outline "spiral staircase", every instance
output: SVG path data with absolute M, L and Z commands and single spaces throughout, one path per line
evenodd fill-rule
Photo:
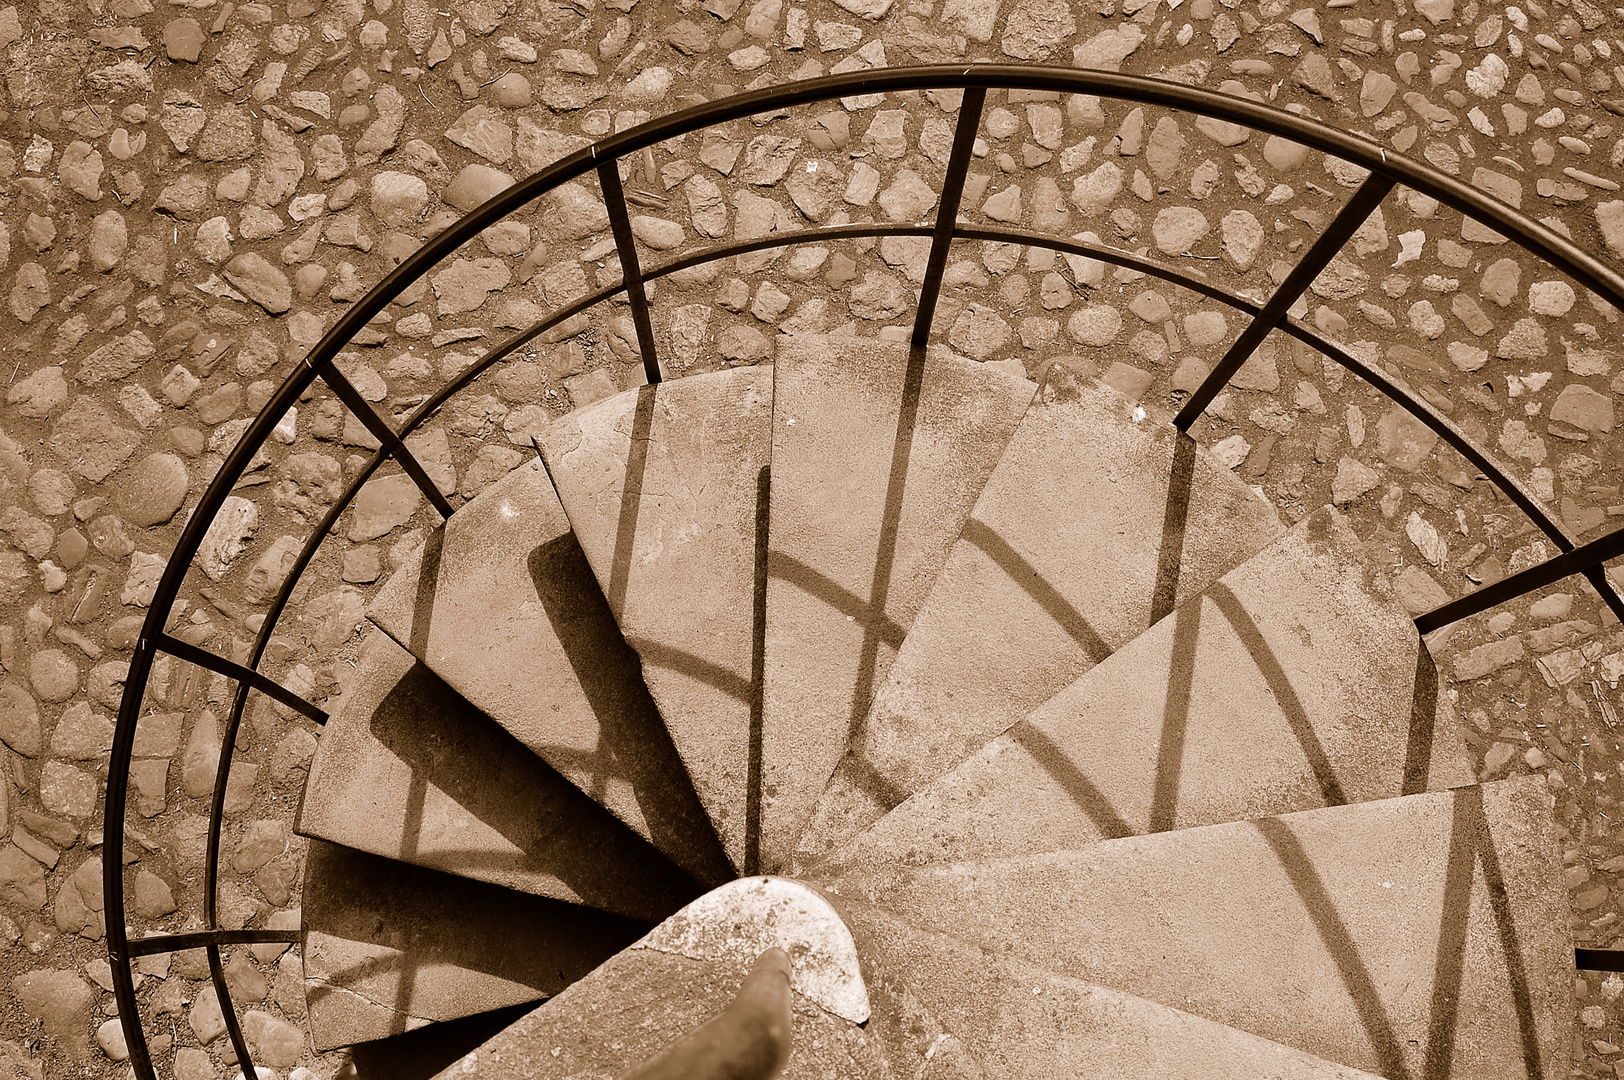
M 642 282 L 701 259 L 638 268 L 614 160 L 679 128 L 850 92 L 852 76 L 744 95 L 612 137 L 498 196 L 413 256 L 341 321 L 270 404 L 206 496 L 179 550 L 188 558 L 255 446 L 318 375 L 376 433 L 382 448 L 300 555 L 246 663 L 209 655 L 164 628 L 187 559 L 172 559 L 131 670 L 108 793 L 107 866 L 117 867 L 130 745 L 153 655 L 163 651 L 239 681 L 226 747 L 252 692 L 326 722 L 296 824 L 310 840 L 301 928 L 222 930 L 128 941 L 117 873 L 108 875 L 109 952 L 137 1075 L 150 1074 L 128 962 L 143 953 L 203 945 L 222 993 L 221 944 L 301 941 L 311 1029 L 319 1048 L 424 1037 L 495 1009 L 504 1026 L 445 1063 L 445 1077 L 620 1076 L 723 1009 L 765 948 L 791 957 L 794 1077 L 1559 1077 L 1572 1050 L 1574 954 L 1549 796 L 1532 777 L 1479 784 L 1422 634 L 1574 572 L 1619 604 L 1600 574 L 1618 539 L 1580 546 L 1444 417 L 1287 314 L 1293 302 L 1397 181 L 1476 214 L 1605 295 L 1624 300 L 1614 271 L 1458 181 L 1307 120 L 1187 87 L 1104 73 L 987 66 L 864 73 L 867 88 L 967 87 L 936 223 L 867 229 L 933 238 L 912 340 L 786 335 L 772 363 L 662 380 Z M 531 460 L 453 510 L 402 440 L 479 370 L 424 404 L 398 432 L 359 398 L 329 360 L 381 307 L 463 240 L 558 183 L 596 169 L 609 206 L 629 302 L 649 380 L 547 426 Z M 956 202 L 986 85 L 1050 87 L 1177 105 L 1301 140 L 1373 169 L 1371 177 L 1268 301 L 1229 296 L 1144 259 L 1071 240 L 957 225 Z M 1186 431 L 1265 334 L 1295 334 L 1397 399 L 1508 492 L 1564 554 L 1415 621 L 1382 590 L 1345 518 L 1327 506 L 1291 526 Z M 967 236 L 1040 243 L 1167 277 L 1248 313 L 1253 320 L 1176 418 L 1057 365 L 1028 378 L 927 343 L 948 243 Z M 371 600 L 361 665 L 330 716 L 258 670 L 266 639 L 312 552 L 363 481 L 393 456 L 444 517 Z M 479 371 L 602 297 L 595 294 L 488 354 Z M 231 755 L 224 755 L 209 842 L 213 874 Z M 238 1060 L 251 1060 L 250 1033 L 225 1009 Z

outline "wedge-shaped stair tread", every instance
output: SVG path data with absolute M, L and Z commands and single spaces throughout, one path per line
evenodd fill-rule
M 539 443 L 569 520 L 626 639 L 640 656 L 645 681 L 728 856 L 739 869 L 752 865 L 760 815 L 760 641 L 765 570 L 765 531 L 771 432 L 772 368 L 752 366 L 645 386 L 596 403 L 549 426 Z
M 793 1042 L 786 1080 L 831 1076 L 882 1076 L 882 1051 L 861 1025 L 869 1019 L 868 1001 L 851 935 L 827 901 L 810 888 L 782 879 L 750 878 L 723 886 L 655 928 L 651 933 L 442 1073 L 447 1078 L 494 1080 L 588 1076 L 619 1076 L 722 1011 L 733 998 L 751 964 L 767 947 L 783 947 L 792 957 Z
M 1192 443 L 1107 386 L 1087 384 L 1076 399 L 1030 406 L 999 461 L 894 662 L 865 723 L 820 803 L 797 851 L 816 859 L 949 769 L 1187 599 L 1284 532 L 1273 509 Z
M 1102 839 L 1232 821 L 1474 783 L 1461 734 L 1433 665 L 1406 613 L 1374 592 L 1357 537 L 1340 514 L 1326 506 L 1108 658 L 957 767 L 894 809 L 835 857 L 843 866 L 973 860 L 1078 848 Z
M 1387 1076 L 1555 1076 L 1571 1047 L 1573 955 L 1555 828 L 1543 779 L 1531 778 L 1093 844 L 1082 850 L 999 860 L 853 873 L 834 884 L 836 891 L 879 906 L 910 922 L 967 939 L 997 954 L 1146 998 L 1351 1066 Z
M 990 1077 L 1018 1077 L 1024 1080 L 1310 1080 L 1381 1080 L 1373 1074 L 1321 1059 L 1297 1049 L 1142 998 L 1064 976 L 1018 960 L 989 957 L 981 947 L 945 934 L 922 930 L 868 905 L 836 900 L 867 964 L 882 974 L 868 978 L 871 986 L 893 974 L 913 1010 L 929 1017 L 942 1029 L 936 1034 L 937 1055 L 954 1043 Z
M 369 617 L 463 696 L 703 884 L 718 884 L 733 876 L 644 683 L 636 655 L 624 641 L 539 460 L 508 473 L 463 507 L 396 571 L 368 608 Z
M 555 995 L 644 934 L 647 923 L 421 868 L 317 841 L 310 845 L 303 893 L 304 967 L 310 1029 L 318 1050 L 394 1035 L 429 1024 Z
M 771 498 L 765 633 L 764 728 L 765 799 L 762 827 L 762 863 L 770 869 L 783 861 L 860 721 L 986 481 L 1031 399 L 1033 384 L 974 361 L 878 339 L 797 335 L 785 339 L 775 358 Z
M 375 633 L 365 646 L 354 680 L 325 730 L 314 759 L 298 821 L 299 832 L 348 847 L 541 896 L 578 903 L 653 922 L 680 908 L 700 892 L 699 887 L 671 862 L 468 703 L 387 636 Z

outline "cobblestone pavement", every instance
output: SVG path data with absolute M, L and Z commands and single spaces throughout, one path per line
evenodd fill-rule
M 0 249 L 5 403 L 0 420 L 0 884 L 0 1076 L 124 1076 L 103 950 L 100 799 L 128 654 L 163 563 L 204 484 L 305 347 L 419 243 L 500 188 L 595 138 L 702 99 L 821 74 L 927 62 L 1012 61 L 1122 69 L 1245 95 L 1358 131 L 1478 184 L 1597 252 L 1624 258 L 1624 13 L 1576 0 L 1501 6 L 1456 0 L 1339 0 L 1298 7 L 1295 0 L 499 0 L 26 0 L 0 9 Z M 1624 517 L 1614 399 L 1624 387 L 1617 313 L 1503 239 L 1413 192 L 1396 191 L 1316 284 L 1298 312 L 1443 410 L 1588 539 Z M 1222 287 L 1263 296 L 1362 178 L 1357 167 L 1223 123 L 1082 97 L 994 92 L 988 100 L 964 215 L 1095 239 L 1194 268 Z M 1310 350 L 1272 337 L 1193 431 L 1295 521 L 1328 500 L 1346 508 L 1392 589 L 1416 612 L 1554 553 L 1510 504 L 1416 423 Z M 1576 941 L 1609 946 L 1618 935 L 1624 848 L 1614 840 L 1624 769 L 1615 732 L 1624 635 L 1588 588 L 1572 581 L 1462 625 L 1434 648 L 1458 695 L 1480 777 L 1545 773 L 1564 826 Z M 926 219 L 936 204 L 959 94 L 867 95 L 737 122 L 639 154 L 625 176 L 645 261 L 703 243 L 823 223 Z M 936 326 L 955 350 L 990 363 L 1100 374 L 1154 408 L 1173 409 L 1239 330 L 1236 317 L 1177 289 L 1082 258 L 974 242 L 954 248 Z M 490 230 L 389 307 L 339 363 L 367 399 L 394 416 L 417 404 L 500 334 L 619 274 L 594 183 L 581 182 Z M 770 359 L 779 333 L 905 334 L 928 242 L 892 237 L 760 253 L 658 282 L 652 306 L 664 354 L 677 372 Z M 233 499 L 187 583 L 177 635 L 226 653 L 243 650 L 298 543 L 375 443 L 325 390 L 291 411 Z M 161 662 L 137 737 L 126 871 L 134 933 L 199 926 L 207 805 L 231 685 L 179 662 Z M 626 307 L 608 304 L 476 385 L 411 442 L 456 503 L 523 461 L 533 431 L 640 378 Z M 434 517 L 408 481 L 373 481 L 306 575 L 271 650 L 271 672 L 318 701 L 337 696 L 351 671 L 365 597 Z M 296 926 L 303 844 L 288 827 L 316 740 L 311 724 L 257 699 L 244 726 L 226 805 L 219 916 L 226 926 Z M 143 959 L 139 993 L 160 1067 L 185 1080 L 236 1073 L 201 954 Z M 280 1077 L 333 1077 L 347 1059 L 308 1050 L 298 950 L 231 948 L 227 974 L 259 1059 Z M 1621 979 L 1582 978 L 1578 1076 L 1611 1076 L 1620 1057 Z

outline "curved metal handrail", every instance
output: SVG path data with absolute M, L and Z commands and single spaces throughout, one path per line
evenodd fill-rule
M 1624 604 L 1607 583 L 1601 563 L 1624 552 L 1624 529 L 1580 547 L 1519 483 L 1435 409 L 1287 313 L 1287 309 L 1392 187 L 1401 182 L 1515 240 L 1614 306 L 1624 308 L 1624 276 L 1570 241 L 1461 180 L 1339 128 L 1202 88 L 1112 72 L 991 64 L 883 69 L 775 86 L 672 113 L 578 150 L 491 198 L 420 247 L 342 315 L 254 418 L 199 500 L 163 572 L 133 653 L 113 740 L 105 804 L 104 911 L 115 996 L 135 1074 L 143 1080 L 154 1076 L 135 997 L 130 962 L 134 956 L 203 945 L 228 1032 L 244 1073 L 253 1068 L 218 956 L 220 944 L 297 940 L 297 931 L 214 930 L 221 822 L 233 746 L 250 690 L 259 690 L 321 722 L 326 714 L 257 670 L 278 620 L 320 542 L 383 460 L 394 456 L 443 517 L 453 509 L 401 441 L 485 370 L 565 320 L 623 292 L 630 306 L 648 380 L 661 379 L 643 282 L 732 255 L 818 239 L 886 235 L 931 236 L 932 245 L 912 340 L 925 344 L 949 245 L 955 239 L 978 239 L 1045 247 L 1139 270 L 1229 305 L 1252 317 L 1240 337 L 1174 422 L 1187 429 L 1269 330 L 1280 329 L 1364 378 L 1457 450 L 1508 496 L 1561 551 L 1561 556 L 1419 617 L 1424 632 L 1575 572 L 1585 573 L 1610 608 L 1624 617 Z M 985 91 L 992 87 L 1092 94 L 1197 113 L 1279 136 L 1357 164 L 1372 174 L 1268 302 L 1231 295 L 1194 275 L 1114 249 L 1024 230 L 978 228 L 958 223 L 957 211 Z M 758 113 L 851 95 L 961 87 L 965 92 L 935 224 L 827 226 L 699 249 L 644 271 L 639 266 L 618 171 L 619 159 L 673 137 Z M 478 233 L 560 185 L 594 172 L 598 175 L 622 265 L 622 281 L 590 293 L 498 345 L 416 409 L 398 431 L 369 406 L 332 363 L 342 349 L 398 295 Z M 382 444 L 324 515 L 271 602 L 244 664 L 237 664 L 169 635 L 164 627 L 201 541 L 236 483 L 280 419 L 318 377 L 325 381 Z M 125 927 L 121 867 L 129 766 L 143 695 L 159 650 L 238 680 L 238 688 L 224 732 L 211 809 L 204 896 L 206 930 L 130 942 Z

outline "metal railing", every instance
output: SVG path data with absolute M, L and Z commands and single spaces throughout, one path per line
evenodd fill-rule
M 1624 309 L 1624 276 L 1562 236 L 1463 181 L 1345 130 L 1215 91 L 1143 77 L 1101 71 L 991 64 L 876 69 L 771 87 L 671 113 L 580 149 L 494 196 L 419 248 L 338 319 L 252 421 L 201 497 L 162 574 L 132 656 L 113 741 L 105 800 L 104 901 L 108 953 L 131 1066 L 139 1080 L 155 1078 L 135 993 L 130 961 L 144 955 L 203 947 L 232 1048 L 245 1075 L 253 1075 L 251 1057 L 229 992 L 220 955 L 221 945 L 297 942 L 299 930 L 219 929 L 217 893 L 221 832 L 233 746 L 252 690 L 321 723 L 325 711 L 260 671 L 273 630 L 318 546 L 383 461 L 393 458 L 443 518 L 454 510 L 404 440 L 479 375 L 566 320 L 622 293 L 629 305 L 644 375 L 651 384 L 663 378 L 645 284 L 667 275 L 727 257 L 814 241 L 887 236 L 930 237 L 930 246 L 910 341 L 919 348 L 928 341 L 951 245 L 956 240 L 981 240 L 1051 249 L 1153 276 L 1232 308 L 1248 319 L 1238 337 L 1173 419 L 1186 432 L 1269 333 L 1278 329 L 1362 378 L 1439 437 L 1503 492 L 1560 551 L 1558 556 L 1416 617 L 1417 630 L 1425 634 L 1568 576 L 1583 574 L 1613 613 L 1624 619 L 1624 602 L 1607 583 L 1603 563 L 1624 553 L 1624 529 L 1580 546 L 1525 487 L 1433 406 L 1287 312 L 1397 184 L 1407 186 L 1504 234 L 1613 306 Z M 1359 165 L 1370 174 L 1266 300 L 1237 295 L 1165 263 L 1093 243 L 1023 229 L 974 226 L 959 220 L 958 213 L 987 91 L 994 88 L 1096 95 L 1210 117 L 1287 139 Z M 964 90 L 934 221 L 928 225 L 858 224 L 808 228 L 701 248 L 646 269 L 640 265 L 619 169 L 622 159 L 674 137 L 764 112 L 849 96 L 932 89 Z M 621 279 L 581 297 L 497 345 L 413 410 L 397 430 L 334 366 L 339 352 L 407 288 L 476 235 L 563 184 L 593 174 L 598 178 L 621 267 Z M 271 431 L 319 378 L 381 443 L 315 527 L 264 613 L 264 620 L 241 664 L 187 642 L 169 632 L 175 601 L 207 531 Z M 136 726 L 155 660 L 162 653 L 222 675 L 238 684 L 223 731 L 207 834 L 203 930 L 130 940 L 122 879 L 125 815 Z M 1577 963 L 1592 969 L 1624 970 L 1624 951 L 1576 950 Z

